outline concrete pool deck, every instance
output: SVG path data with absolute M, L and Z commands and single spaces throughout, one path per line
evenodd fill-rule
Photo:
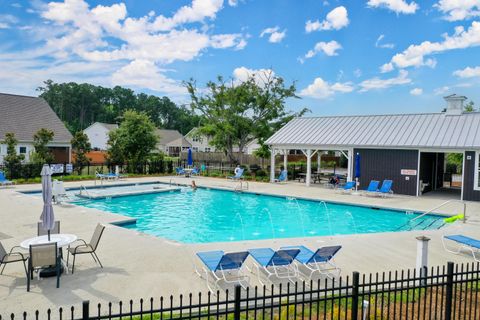
M 312 248 L 326 245 L 339 244 L 343 246 L 336 258 L 337 265 L 342 268 L 342 275 L 349 275 L 354 271 L 365 273 L 414 268 L 416 252 L 416 236 L 425 235 L 431 237 L 429 260 L 430 266 L 443 265 L 448 261 L 459 262 L 474 262 L 470 254 L 453 255 L 443 249 L 441 239 L 443 234 L 459 233 L 480 238 L 480 202 L 467 202 L 467 223 L 457 222 L 438 230 L 317 237 L 197 244 L 182 244 L 119 227 L 111 224 L 128 218 L 93 209 L 73 206 L 54 206 L 56 219 L 61 221 L 61 232 L 74 234 L 89 241 L 97 222 L 108 224 L 97 252 L 105 268 L 98 267 L 90 256 L 81 256 L 77 258 L 75 273 L 62 276 L 59 290 L 55 288 L 54 278 L 34 280 L 30 293 L 26 293 L 26 278 L 21 264 L 9 264 L 0 278 L 0 314 L 3 318 L 13 312 L 18 315 L 24 311 L 31 313 L 38 309 L 43 314 L 47 308 L 58 309 L 73 306 L 80 310 L 82 300 L 90 300 L 92 304 L 123 301 L 154 297 L 203 292 L 207 292 L 206 282 L 195 274 L 193 264 L 197 262 L 193 253 L 202 250 L 225 250 L 230 251 L 266 246 L 276 248 L 281 246 L 302 244 Z M 42 205 L 41 198 L 23 194 L 17 191 L 38 190 L 42 187 L 38 184 L 17 186 L 9 189 L 0 189 L 0 240 L 7 250 L 24 240 L 36 235 L 36 223 L 40 216 Z M 295 197 L 300 197 L 416 211 L 426 211 L 445 201 L 437 198 L 398 196 L 385 199 L 340 194 L 332 190 L 315 187 L 308 188 L 299 183 L 275 184 L 249 182 L 249 191 Z M 232 189 L 238 184 L 227 180 L 201 177 L 196 179 L 196 185 Z M 173 177 L 153 177 L 149 178 L 132 178 L 115 183 L 158 181 L 169 182 L 172 178 L 176 183 L 189 184 L 192 179 Z M 461 209 L 459 204 L 453 204 L 435 212 L 450 214 L 459 214 Z M 66 187 L 93 186 L 93 181 L 64 183 Z M 251 276 L 251 285 L 259 285 L 256 277 Z

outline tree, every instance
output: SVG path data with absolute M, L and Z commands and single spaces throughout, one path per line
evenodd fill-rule
M 126 110 L 123 115 L 123 120 L 118 128 L 110 133 L 107 152 L 109 162 L 114 163 L 120 163 L 125 160 L 135 165 L 145 162 L 155 148 L 158 141 L 158 138 L 155 132 L 156 128 L 146 113 L 142 112 L 138 112 L 131 110 Z
M 89 141 L 88 136 L 81 131 L 78 131 L 74 136 L 71 141 L 73 151 L 75 154 L 75 167 L 79 175 L 80 175 L 83 168 L 90 163 L 90 159 L 85 154 L 91 151 L 91 145 Z
M 15 137 L 15 133 L 6 133 L 5 137 L 5 141 L 3 143 L 7 145 L 7 154 L 5 155 L 3 160 L 6 167 L 9 171 L 11 178 L 14 174 L 14 173 L 19 171 L 22 162 L 25 158 L 23 154 L 17 154 L 16 147 L 19 141 Z
M 257 138 L 261 146 L 273 132 L 295 116 L 301 115 L 307 111 L 306 108 L 295 114 L 285 110 L 285 103 L 288 98 L 298 98 L 295 94 L 296 89 L 294 84 L 285 87 L 283 78 L 274 76 L 272 72 L 255 75 L 250 75 L 247 80 L 240 83 L 234 81 L 226 82 L 219 76 L 216 82 L 211 81 L 207 83 L 207 92 L 203 96 L 197 88 L 194 80 L 185 83 L 191 98 L 190 106 L 194 112 L 199 112 L 202 117 L 199 126 L 199 132 L 211 137 L 211 144 L 223 151 L 232 162 L 239 163 L 243 152 L 247 144 Z M 239 154 L 235 155 L 233 149 L 238 146 Z
M 473 101 L 469 101 L 464 107 L 464 111 L 467 112 L 475 112 L 476 110 L 474 106 L 474 102 Z
M 33 139 L 33 143 L 35 151 L 32 155 L 31 159 L 33 163 L 41 163 L 43 164 L 48 163 L 52 163 L 54 159 L 53 155 L 50 151 L 47 145 L 52 141 L 54 136 L 54 132 L 46 128 L 42 128 L 34 134 Z

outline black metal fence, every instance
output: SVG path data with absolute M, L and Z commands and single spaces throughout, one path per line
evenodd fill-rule
M 92 304 L 87 301 L 79 308 L 52 310 L 42 313 L 11 315 L 8 319 L 125 319 L 236 319 L 352 319 L 480 319 L 479 283 L 480 264 L 455 265 L 450 262 L 446 266 L 424 269 L 422 273 L 413 270 L 377 273 L 366 276 L 355 272 L 350 276 L 333 280 L 327 279 L 298 283 L 291 283 L 243 289 L 239 286 L 233 288 L 233 292 L 225 291 L 203 294 L 163 298 L 152 298 L 135 302 L 131 300 L 126 303 Z

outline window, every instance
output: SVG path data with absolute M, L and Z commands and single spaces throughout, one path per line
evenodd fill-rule
M 199 136 L 195 136 L 192 138 L 193 142 L 200 142 L 200 140 Z
M 210 147 L 206 147 L 205 150 L 205 152 L 211 152 L 211 148 Z
M 199 148 L 198 150 L 198 147 L 193 147 L 193 151 L 196 152 L 198 152 Z
M 20 148 L 19 146 L 19 153 L 22 154 L 26 154 L 27 152 L 27 148 L 25 146 L 21 146 Z

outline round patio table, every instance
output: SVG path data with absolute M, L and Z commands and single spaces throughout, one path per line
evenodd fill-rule
M 57 243 L 58 249 L 69 245 L 77 240 L 77 236 L 73 234 L 50 234 L 50 241 L 48 241 L 48 235 L 44 235 L 31 238 L 22 241 L 20 245 L 22 248 L 29 249 L 31 245 L 44 244 L 53 243 Z M 65 260 L 62 257 L 61 261 L 63 268 L 68 275 L 68 267 Z M 50 276 L 53 274 L 51 270 L 45 269 L 44 275 L 40 276 Z

